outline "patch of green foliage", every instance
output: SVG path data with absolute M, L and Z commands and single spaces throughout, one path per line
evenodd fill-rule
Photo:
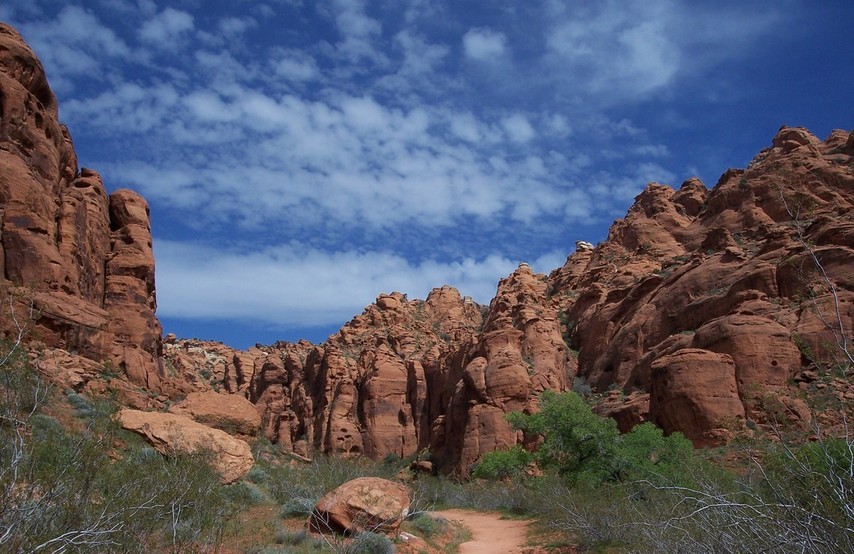
M 365 531 L 358 534 L 346 548 L 346 554 L 393 554 L 395 551 L 394 545 L 390 539 L 384 535 L 368 531 Z
M 519 476 L 524 470 L 534 459 L 534 455 L 523 449 L 521 445 L 515 445 L 507 450 L 497 450 L 486 455 L 473 469 L 473 476 L 478 478 L 497 479 L 511 478 Z
M 621 482 L 665 476 L 669 478 L 679 477 L 691 463 L 693 456 L 692 444 L 679 432 L 666 437 L 659 428 L 648 422 L 636 426 L 628 433 L 621 435 L 614 420 L 597 415 L 579 395 L 573 392 L 559 393 L 545 391 L 540 400 L 541 410 L 535 414 L 512 413 L 507 417 L 513 426 L 531 436 L 538 435 L 544 438 L 534 456 L 543 467 L 553 467 L 571 482 L 595 485 L 604 482 Z M 503 477 L 518 469 L 518 463 L 528 462 L 518 446 L 511 450 L 487 454 L 479 466 L 491 470 L 494 476 Z M 484 471 L 482 476 L 491 476 Z

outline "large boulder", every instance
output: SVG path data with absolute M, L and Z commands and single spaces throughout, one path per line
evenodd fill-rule
M 717 444 L 726 439 L 729 432 L 744 425 L 745 411 L 738 394 L 735 363 L 730 355 L 693 348 L 679 350 L 672 354 L 661 357 L 652 364 L 652 390 L 649 402 L 649 417 L 667 432 L 680 431 L 697 446 L 708 446 Z
M 119 420 L 123 428 L 133 431 L 141 435 L 161 454 L 170 455 L 177 453 L 197 453 L 207 451 L 213 452 L 212 465 L 219 474 L 223 483 L 231 483 L 245 475 L 255 462 L 249 446 L 245 441 L 235 438 L 223 431 L 206 426 L 182 415 L 124 409 L 119 412 Z
M 223 394 L 212 391 L 191 393 L 181 402 L 168 409 L 171 413 L 188 416 L 201 423 L 233 434 L 255 436 L 261 425 L 261 418 L 255 405 L 239 394 Z
M 348 481 L 323 497 L 317 502 L 309 522 L 310 527 L 317 532 L 326 533 L 330 532 L 353 533 L 368 531 L 390 535 L 395 534 L 408 513 L 411 500 L 409 489 L 402 484 L 378 478 L 365 477 Z

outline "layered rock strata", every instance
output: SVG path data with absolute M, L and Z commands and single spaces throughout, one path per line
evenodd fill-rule
M 0 233 L 0 292 L 4 301 L 0 322 L 0 332 L 14 339 L 20 335 L 98 362 L 107 362 L 124 372 L 133 383 L 156 391 L 160 380 L 161 327 L 155 316 L 154 263 L 147 203 L 136 193 L 122 189 L 108 195 L 99 175 L 90 169 L 79 169 L 69 130 L 58 122 L 57 102 L 49 86 L 42 65 L 17 32 L 5 24 L 0 24 Z

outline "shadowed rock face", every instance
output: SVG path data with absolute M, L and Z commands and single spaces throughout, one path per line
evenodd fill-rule
M 850 375 L 834 378 L 821 372 L 836 360 L 840 327 L 851 344 L 854 325 L 854 135 L 836 130 L 823 142 L 804 129 L 784 127 L 746 169 L 726 171 L 712 190 L 693 178 L 677 189 L 650 183 L 599 246 L 578 240 L 575 252 L 549 276 L 533 274 L 525 263 L 500 283 L 489 307 L 480 306 L 448 286 L 434 289 L 425 300 L 410 300 L 401 293 L 384 294 L 322 344 L 282 343 L 239 351 L 217 343 L 162 338 L 156 311 L 154 269 L 148 207 L 139 195 L 123 189 L 107 195 L 99 174 L 78 166 L 69 131 L 58 123 L 56 103 L 40 63 L 15 31 L 0 23 L 0 283 L 5 305 L 0 331 L 15 337 L 25 322 L 30 336 L 48 347 L 36 366 L 69 386 L 104 391 L 97 364 L 108 360 L 123 377 L 110 383 L 127 406 L 154 410 L 188 397 L 176 410 L 241 434 L 252 434 L 253 426 L 286 451 L 308 458 L 316 452 L 347 456 L 409 456 L 428 450 L 440 471 L 466 474 L 483 454 L 524 440 L 504 419 L 508 411 L 535 411 L 541 391 L 591 388 L 604 394 L 596 411 L 614 417 L 622 431 L 650 419 L 669 432 L 682 431 L 698 445 L 715 445 L 740 432 L 748 421 L 758 426 L 782 420 L 802 425 L 812 417 L 803 398 L 819 382 L 838 400 L 854 400 Z M 239 395 L 245 402 L 221 402 L 214 392 Z M 128 383 L 161 393 L 152 396 Z
M 19 326 L 27 325 L 30 337 L 96 361 L 109 360 L 135 384 L 157 390 L 160 378 L 160 325 L 155 316 L 154 265 L 147 203 L 137 194 L 123 189 L 108 196 L 98 173 L 84 168 L 80 172 L 69 132 L 58 120 L 56 100 L 48 85 L 42 65 L 15 30 L 0 23 L 0 231 L 0 285 L 4 297 L 12 300 L 0 317 L 0 331 L 17 336 Z

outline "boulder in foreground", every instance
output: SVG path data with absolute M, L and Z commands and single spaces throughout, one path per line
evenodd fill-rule
M 317 502 L 309 522 L 310 527 L 314 530 L 323 533 L 329 532 L 354 533 L 368 531 L 390 535 L 395 534 L 408 513 L 411 500 L 408 488 L 402 484 L 379 478 L 365 477 L 348 481 L 326 495 Z

